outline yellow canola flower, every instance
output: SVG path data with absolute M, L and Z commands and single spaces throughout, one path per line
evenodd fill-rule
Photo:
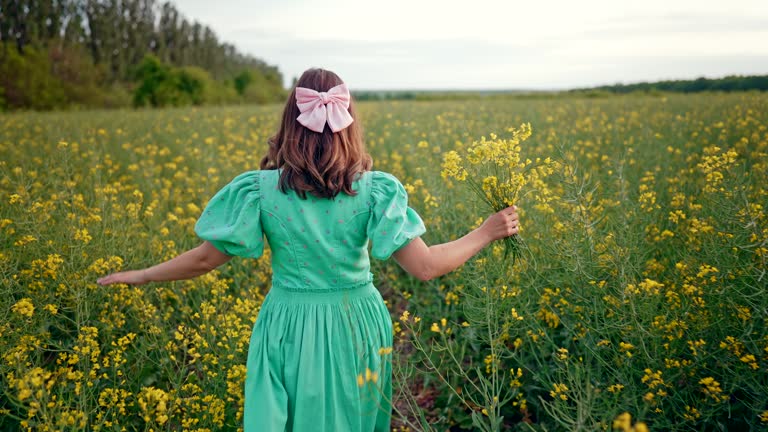
M 452 150 L 444 154 L 441 175 L 442 179 L 453 178 L 460 181 L 465 181 L 468 172 L 462 167 L 462 159 L 458 152 Z
M 152 387 L 144 387 L 139 394 L 138 403 L 144 420 L 148 423 L 153 421 L 161 425 L 168 421 L 168 406 L 169 398 L 167 393 L 161 389 L 159 389 Z
M 447 319 L 445 318 L 441 318 L 440 323 L 440 324 L 434 321 L 430 328 L 431 331 L 437 333 L 443 333 L 447 334 L 451 333 L 451 329 L 447 325 Z
M 629 431 L 631 427 L 631 416 L 628 412 L 624 412 L 618 416 L 613 422 L 612 427 L 615 430 L 625 431 Z
M 632 423 L 632 419 L 630 413 L 625 412 L 617 416 L 614 420 L 612 424 L 612 429 L 617 430 L 623 432 L 648 432 L 648 429 L 645 423 L 641 422 L 637 422 L 633 427 Z
M 11 308 L 12 312 L 28 318 L 32 317 L 34 313 L 35 307 L 30 298 L 23 298 L 15 303 Z
M 25 235 L 20 238 L 14 242 L 14 246 L 23 246 L 30 243 L 35 242 L 39 239 L 31 235 Z
M 625 352 L 627 356 L 628 357 L 632 357 L 632 354 L 633 355 L 631 350 L 635 348 L 631 343 L 620 342 L 619 345 L 620 351 Z
M 566 393 L 569 389 L 566 384 L 558 383 L 554 383 L 552 392 L 550 390 L 550 396 L 554 398 L 559 398 L 564 401 L 568 399 Z
M 722 388 L 720 387 L 720 383 L 712 377 L 705 377 L 698 382 L 704 387 L 703 390 L 706 395 L 711 398 L 716 402 L 723 402 L 728 400 L 728 396 L 723 394 Z
M 765 410 L 760 416 L 760 418 L 761 422 L 768 423 L 768 410 Z
M 567 360 L 569 353 L 568 349 L 566 348 L 558 348 L 556 355 L 555 353 L 556 358 L 562 361 L 563 361 Z
M 407 310 L 404 310 L 402 314 L 401 313 L 400 321 L 405 322 L 407 322 L 409 318 L 410 314 L 411 313 Z
M 377 382 L 378 377 L 378 373 L 374 371 L 372 371 L 368 368 L 366 368 L 366 381 L 371 381 L 375 383 Z
M 357 381 L 358 387 L 362 387 L 365 383 L 370 382 L 377 383 L 378 379 L 378 374 L 376 371 L 372 371 L 370 368 L 366 367 L 365 373 L 360 373 L 357 377 Z
M 494 189 L 498 188 L 498 178 L 495 176 L 488 176 L 483 179 L 482 185 L 482 189 L 486 194 L 490 198 Z
M 75 230 L 74 239 L 80 241 L 81 241 L 85 244 L 88 244 L 92 239 L 87 229 L 85 228 L 81 228 L 83 229 L 77 229 Z

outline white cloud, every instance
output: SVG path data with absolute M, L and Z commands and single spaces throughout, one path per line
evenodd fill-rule
M 503 0 L 464 2 L 425 0 L 394 0 L 383 2 L 368 2 L 357 0 L 329 0 L 318 2 L 289 0 L 259 1 L 229 0 L 212 9 L 208 0 L 176 0 L 179 11 L 212 27 L 221 39 L 280 68 L 287 83 L 308 67 L 319 66 L 335 70 L 352 86 L 362 88 L 558 88 L 666 78 L 686 78 L 768 72 L 768 8 L 764 1 L 738 0 L 729 1 L 657 0 L 626 2 L 601 0 L 520 2 Z

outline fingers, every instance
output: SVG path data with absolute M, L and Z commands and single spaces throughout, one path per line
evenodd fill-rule
M 517 211 L 518 207 L 513 205 L 504 209 L 500 212 L 504 217 L 506 219 L 508 218 L 512 220 L 517 220 L 519 219 L 519 215 Z
M 116 283 L 120 283 L 124 282 L 122 276 L 121 278 L 121 273 L 114 273 L 98 279 L 97 278 L 97 283 L 101 285 L 107 285 Z
M 506 235 L 509 236 L 514 235 L 518 233 L 520 228 L 519 219 L 519 215 L 517 212 L 518 209 L 516 204 L 505 209 L 505 223 Z
M 507 223 L 506 228 L 506 232 L 507 236 L 516 235 L 519 231 L 520 227 L 517 221 L 515 220 Z
M 483 223 L 491 233 L 494 239 L 499 239 L 518 234 L 520 230 L 519 215 L 517 212 L 519 209 L 515 204 L 499 211 L 491 216 Z
M 97 282 L 101 285 L 106 285 L 119 283 L 133 285 L 141 285 L 148 282 L 145 276 L 144 270 L 130 270 L 132 271 L 117 272 L 98 279 Z

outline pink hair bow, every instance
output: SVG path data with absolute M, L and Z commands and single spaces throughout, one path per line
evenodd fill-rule
M 340 84 L 328 90 L 328 92 L 318 92 L 314 90 L 302 87 L 296 87 L 296 95 L 297 105 L 301 113 L 297 118 L 299 122 L 310 130 L 321 133 L 323 131 L 326 121 L 333 132 L 339 131 L 347 127 L 354 121 L 348 110 L 350 102 L 350 95 L 348 90 L 346 84 Z

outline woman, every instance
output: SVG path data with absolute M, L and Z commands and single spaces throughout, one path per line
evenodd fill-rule
M 100 284 L 123 283 L 136 284 L 192 278 L 211 271 L 236 256 L 256 258 L 262 255 L 265 236 L 272 254 L 272 286 L 261 307 L 250 340 L 245 387 L 244 431 L 389 431 L 391 414 L 391 365 L 384 349 L 392 347 L 392 320 L 370 272 L 368 243 L 372 241 L 371 256 L 383 260 L 392 256 L 406 272 L 424 281 L 446 274 L 460 266 L 491 242 L 519 232 L 517 209 L 514 205 L 489 216 L 480 227 L 452 242 L 427 247 L 420 236 L 427 230 L 418 214 L 408 206 L 407 193 L 399 180 L 389 173 L 370 170 L 372 162 L 366 151 L 351 98 L 344 82 L 331 71 L 310 68 L 298 80 L 285 105 L 279 130 L 269 141 L 269 151 L 258 170 L 241 173 L 210 200 L 194 229 L 204 243 L 164 263 L 144 269 L 117 273 L 99 279 Z

